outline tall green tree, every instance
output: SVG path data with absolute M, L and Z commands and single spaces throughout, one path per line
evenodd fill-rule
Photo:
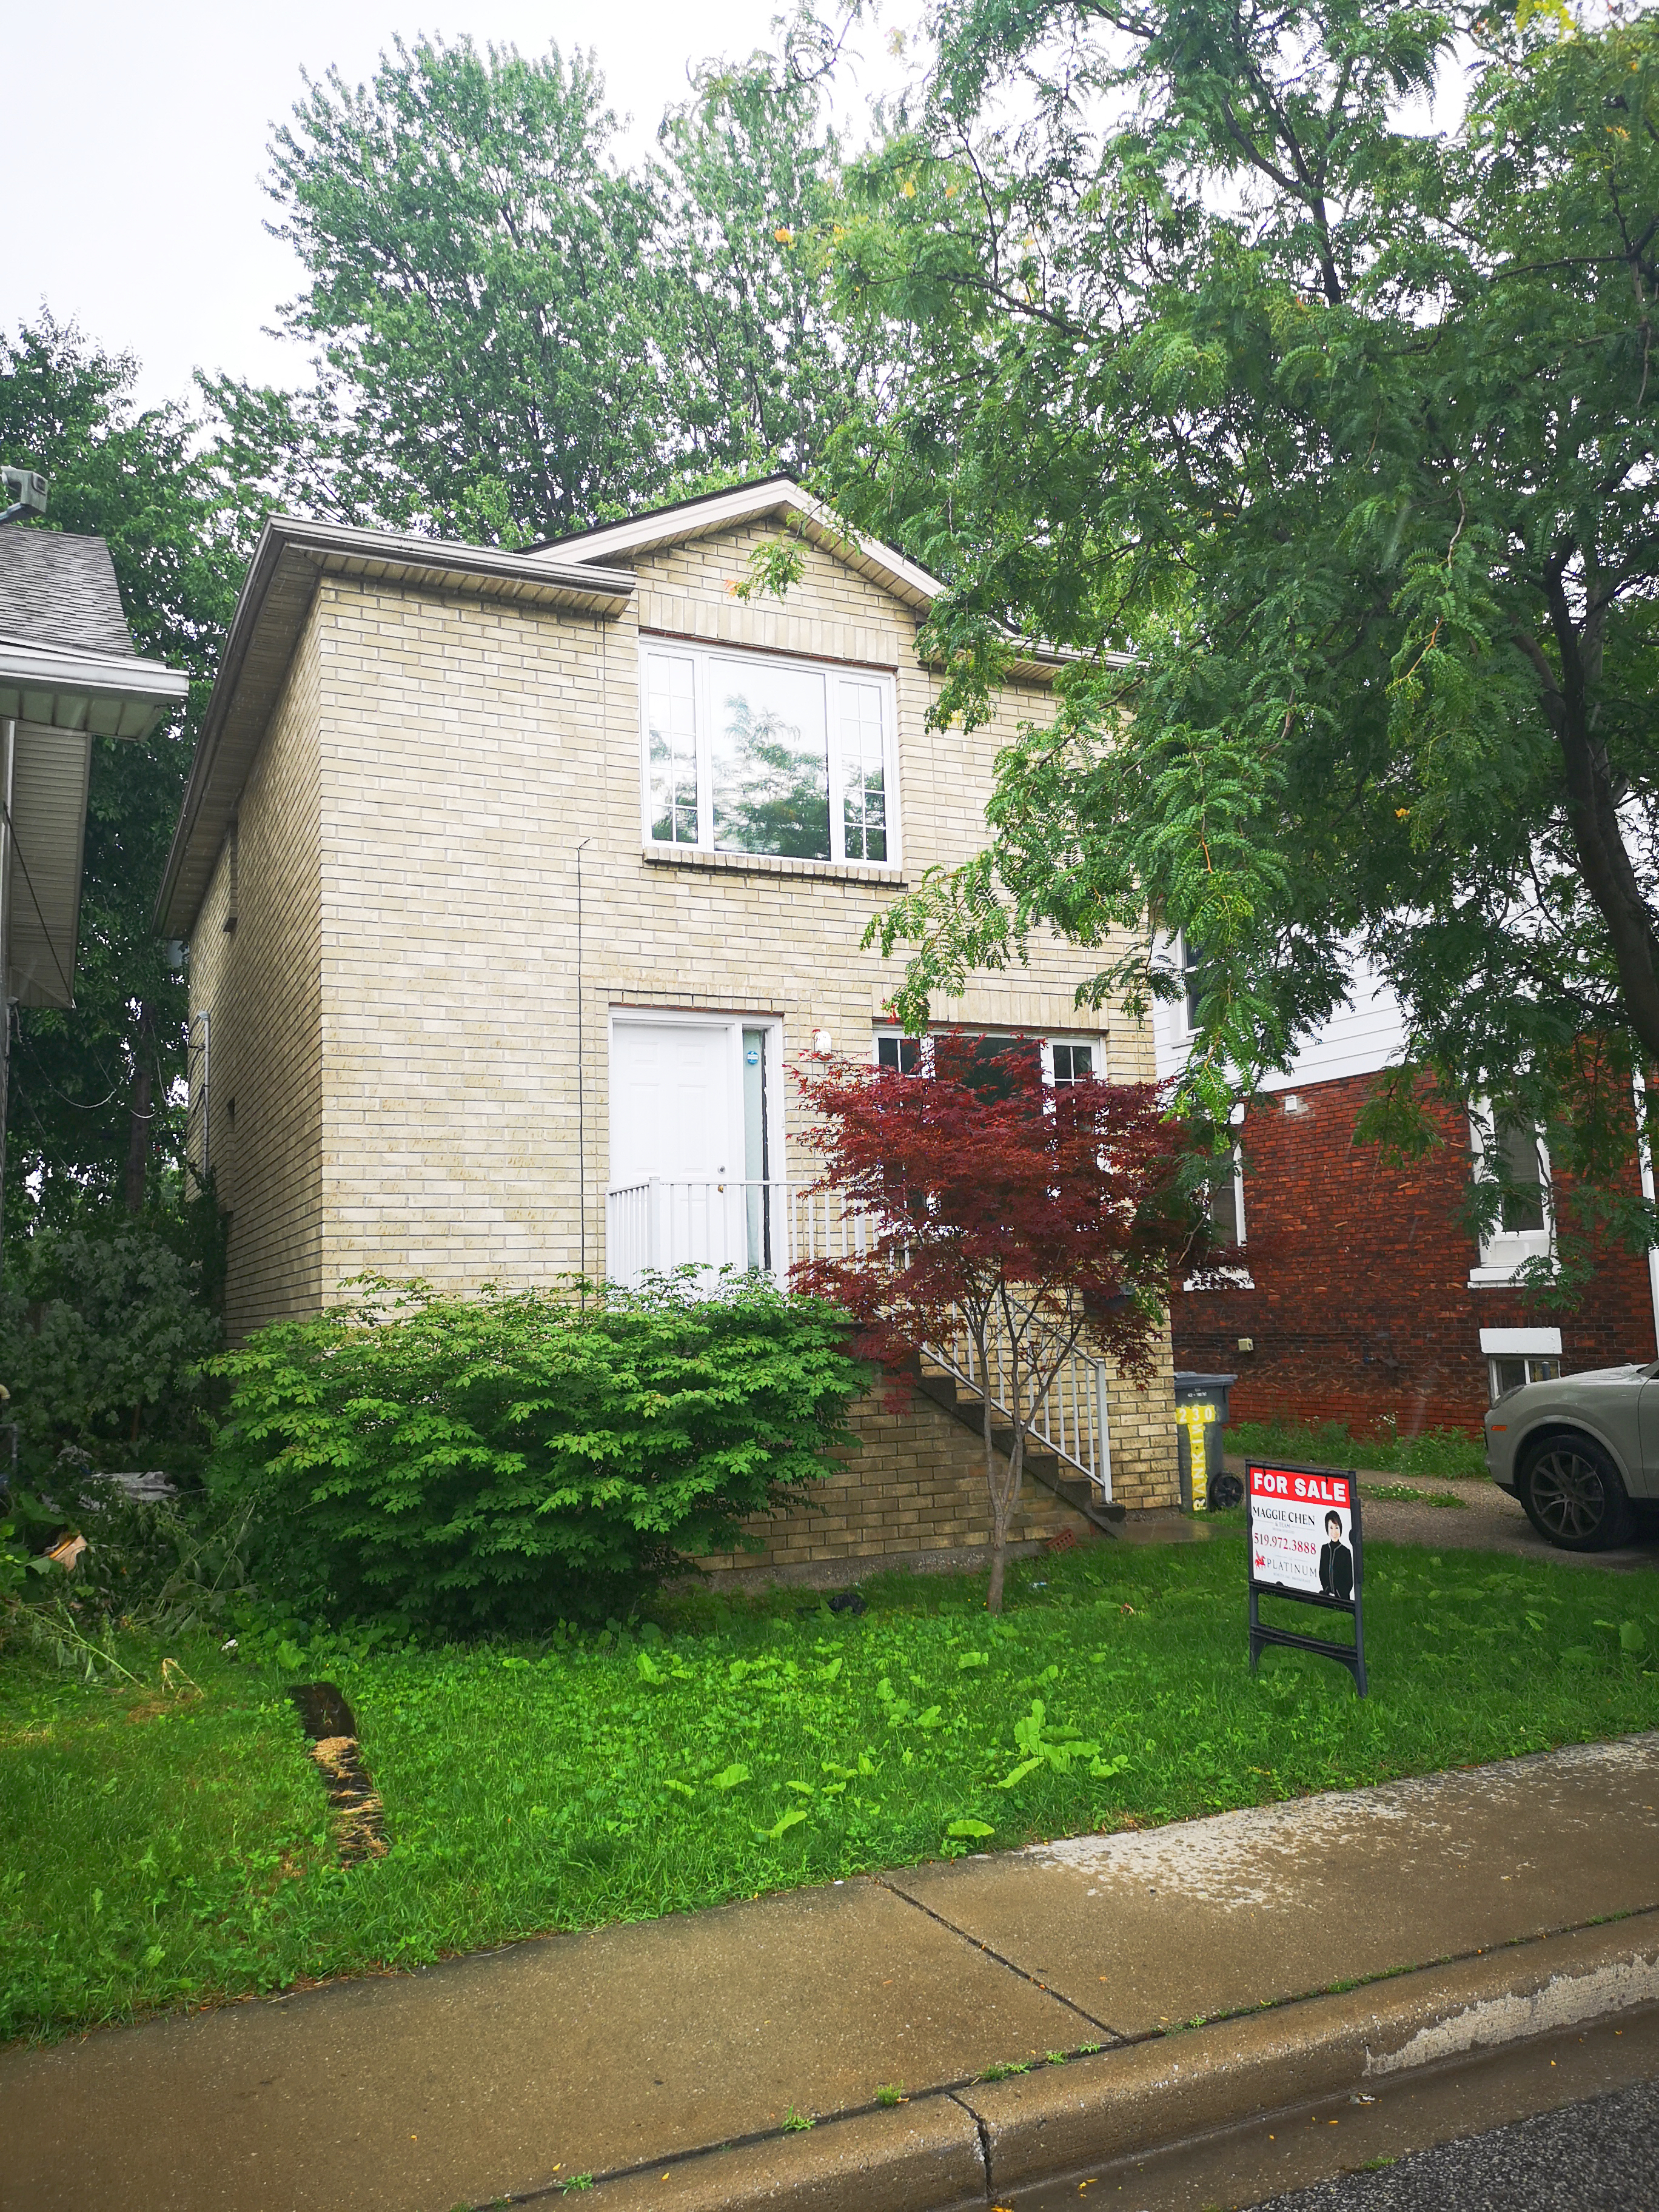
M 667 420 L 673 427 L 678 470 L 690 483 L 712 471 L 744 475 L 776 468 L 803 475 L 817 466 L 860 391 L 887 390 L 902 364 L 885 349 L 886 332 L 840 325 L 830 312 L 824 280 L 839 198 L 843 141 L 825 119 L 823 58 L 786 37 L 777 55 L 757 52 L 740 66 L 710 65 L 698 74 L 691 100 L 664 118 L 652 183 L 660 213 L 656 239 Z
M 515 545 L 560 534 L 650 500 L 770 466 L 807 467 L 848 409 L 867 351 L 839 331 L 823 299 L 817 246 L 839 179 L 840 147 L 824 119 L 821 87 L 785 54 L 703 71 L 689 101 L 664 120 L 658 157 L 631 171 L 617 157 L 617 125 L 592 58 L 552 49 L 536 58 L 463 40 L 398 42 L 368 86 L 351 86 L 335 70 L 313 83 L 274 142 L 270 191 L 306 279 L 281 322 L 316 370 L 309 386 L 289 392 L 222 380 L 210 386 L 233 473 L 261 472 L 285 505 L 357 521 Z
M 0 339 L 0 456 L 50 477 L 49 510 L 33 527 L 100 535 L 107 541 L 137 649 L 191 672 L 191 704 L 143 742 L 94 738 L 74 1009 L 18 1008 L 10 1055 L 5 1197 L 9 1228 L 38 1217 L 63 1224 L 99 1200 L 136 1212 L 155 1200 L 161 1180 L 178 1166 L 183 1121 L 177 1095 L 185 1070 L 186 993 L 150 927 L 151 913 L 214 665 L 240 578 L 242 532 L 204 462 L 188 413 L 174 405 L 141 411 L 132 399 L 137 366 L 131 356 L 107 353 L 46 313 Z
M 854 178 L 835 266 L 851 323 L 928 334 L 928 357 L 894 406 L 870 408 L 844 435 L 836 477 L 843 505 L 953 580 L 931 640 L 951 670 L 940 713 L 977 712 L 1018 631 L 1075 648 L 1060 723 L 1004 757 L 985 855 L 922 884 L 891 911 L 884 939 L 914 945 L 906 1011 L 1047 927 L 1090 945 L 1127 927 L 1133 949 L 1103 959 L 1095 994 L 1170 994 L 1158 933 L 1182 931 L 1204 957 L 1188 1104 L 1212 1120 L 1337 1005 L 1356 949 L 1395 986 L 1408 1015 L 1410 1064 L 1380 1091 L 1366 1127 L 1408 1148 L 1432 1139 L 1423 1075 L 1447 1101 L 1490 1097 L 1501 1120 L 1544 1124 L 1600 1226 L 1645 1243 L 1655 1228 L 1627 1170 L 1632 1070 L 1659 1065 L 1659 754 L 1655 708 L 1659 392 L 1652 306 L 1659 277 L 1659 20 L 1616 10 L 1589 31 L 1558 6 L 1494 9 L 1368 1 L 973 0 L 937 10 L 935 64 L 890 140 Z M 1504 1194 L 1488 1181 L 1471 1205 L 1490 1217 Z

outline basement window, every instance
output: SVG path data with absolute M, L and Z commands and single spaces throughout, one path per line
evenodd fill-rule
M 1556 1379 L 1562 1371 L 1562 1335 L 1559 1327 L 1483 1328 L 1480 1332 L 1480 1349 L 1487 1362 L 1489 1399 L 1492 1402 L 1529 1382 Z
M 975 1058 L 991 1060 L 1018 1043 L 1036 1044 L 1040 1048 L 1044 1081 L 1055 1087 L 1065 1087 L 1096 1079 L 1100 1039 L 1017 1037 L 1006 1033 L 980 1033 L 957 1030 L 935 1033 L 969 1036 L 975 1046 Z M 929 1063 L 928 1040 L 906 1036 L 896 1030 L 879 1030 L 874 1034 L 876 1065 L 911 1074 Z

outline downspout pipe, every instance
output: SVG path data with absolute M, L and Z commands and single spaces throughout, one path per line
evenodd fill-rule
M 1637 1151 L 1642 1195 L 1650 1205 L 1656 1198 L 1656 1186 L 1653 1150 L 1646 1123 L 1647 1091 L 1644 1074 L 1639 1067 L 1634 1071 L 1632 1079 L 1637 1127 Z M 1646 1254 L 1654 1325 L 1656 1353 L 1659 1353 L 1659 1245 L 1650 1245 Z

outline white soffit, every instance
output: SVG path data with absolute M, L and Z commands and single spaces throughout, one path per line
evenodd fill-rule
M 1482 1328 L 1480 1333 L 1480 1350 L 1483 1354 L 1522 1354 L 1560 1356 L 1563 1348 L 1560 1328 L 1515 1327 L 1511 1328 Z
M 190 680 L 185 672 L 134 656 L 52 646 L 0 635 L 0 718 L 16 719 L 40 726 L 108 737 L 134 738 L 146 736 L 167 713 L 187 698 Z

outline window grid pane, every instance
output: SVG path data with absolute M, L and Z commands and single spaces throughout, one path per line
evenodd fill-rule
M 679 656 L 653 654 L 649 659 L 648 715 L 651 836 L 653 841 L 695 844 L 699 840 L 695 664 Z
M 1542 1197 L 1543 1168 L 1537 1136 L 1530 1130 L 1507 1128 L 1499 1133 L 1498 1149 L 1504 1171 L 1513 1182 L 1522 1187 L 1505 1193 L 1501 1202 L 1501 1228 L 1506 1233 L 1540 1233 L 1546 1228 Z
M 711 664 L 714 839 L 716 850 L 828 860 L 831 856 L 829 766 L 823 680 L 815 674 L 761 660 L 745 665 L 722 660 Z
M 1056 1085 L 1068 1085 L 1092 1077 L 1092 1047 L 1057 1043 L 1053 1046 L 1054 1080 Z
M 841 685 L 841 733 L 845 859 L 884 862 L 887 857 L 882 690 L 875 684 L 844 682 Z

